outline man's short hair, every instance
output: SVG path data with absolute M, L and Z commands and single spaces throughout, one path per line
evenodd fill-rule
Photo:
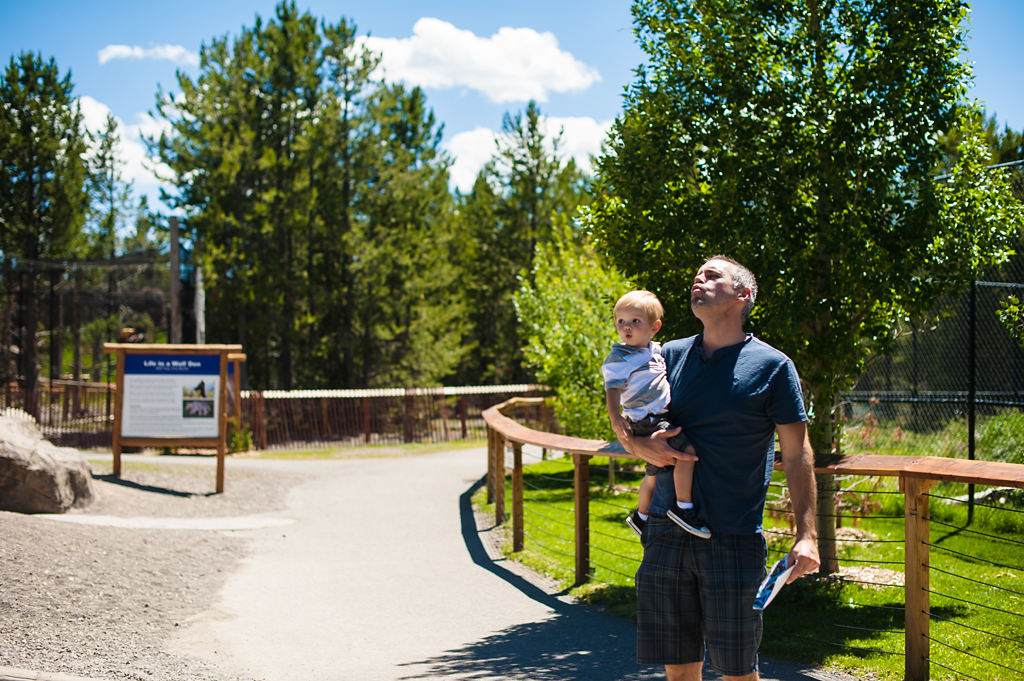
M 755 276 L 750 270 L 735 260 L 724 255 L 715 255 L 707 260 L 721 260 L 730 263 L 732 267 L 731 273 L 735 287 L 746 288 L 750 290 L 750 297 L 746 303 L 743 310 L 743 322 L 746 323 L 753 308 L 756 299 L 758 288 Z
M 617 315 L 618 311 L 623 307 L 631 307 L 642 309 L 645 313 L 647 317 L 647 321 L 652 324 L 656 321 L 662 320 L 664 313 L 664 308 L 655 294 L 645 290 L 633 290 L 623 295 L 616 303 L 613 309 L 613 315 Z

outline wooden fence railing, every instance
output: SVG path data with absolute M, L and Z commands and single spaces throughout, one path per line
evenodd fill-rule
M 913 681 L 926 681 L 929 677 L 930 622 L 929 561 L 929 489 L 939 481 L 1024 488 L 1024 465 L 922 456 L 857 455 L 837 457 L 822 462 L 814 468 L 817 474 L 898 477 L 899 491 L 904 496 L 905 552 L 905 626 L 906 678 Z M 485 410 L 483 415 L 488 427 L 488 463 L 487 486 L 488 502 L 495 505 L 495 523 L 506 522 L 505 475 L 511 475 L 513 553 L 524 549 L 523 480 L 522 446 L 526 444 L 570 454 L 574 465 L 575 580 L 577 584 L 587 583 L 590 574 L 589 535 L 590 461 L 596 455 L 636 460 L 617 443 L 568 437 L 531 429 L 509 417 L 517 409 L 533 407 L 544 400 L 525 398 L 514 398 Z M 506 464 L 506 449 L 512 448 L 512 466 Z M 775 470 L 782 470 L 777 460 Z

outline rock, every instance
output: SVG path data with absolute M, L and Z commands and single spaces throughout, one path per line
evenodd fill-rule
M 91 470 L 77 449 L 58 447 L 44 439 L 34 419 L 23 410 L 7 409 L 0 412 L 0 510 L 24 513 L 62 513 L 73 507 L 85 507 L 94 500 Z

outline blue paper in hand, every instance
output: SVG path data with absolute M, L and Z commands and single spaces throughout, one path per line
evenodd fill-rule
M 785 583 L 795 566 L 786 567 L 788 557 L 784 557 L 773 565 L 768 574 L 760 586 L 754 600 L 753 610 L 763 611 L 774 598 Z

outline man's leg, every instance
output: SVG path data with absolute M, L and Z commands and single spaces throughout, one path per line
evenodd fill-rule
M 686 666 L 695 665 L 699 668 L 705 656 L 704 637 L 699 589 L 687 547 L 696 539 L 662 515 L 651 515 L 644 532 L 644 557 L 635 579 L 637 598 L 637 660 L 639 664 Z
M 703 663 L 695 663 L 686 665 L 665 665 L 666 681 L 701 681 L 702 677 L 702 667 Z M 751 674 L 742 676 L 724 676 L 722 680 L 735 681 L 759 681 L 760 677 L 758 671 Z
M 702 677 L 702 670 L 703 662 L 682 665 L 665 665 L 666 681 L 701 681 Z
M 701 594 L 707 643 L 712 667 L 726 679 L 755 680 L 759 678 L 757 671 L 757 652 L 761 637 L 762 626 L 760 613 L 752 608 L 756 591 L 765 574 L 766 546 L 762 534 L 732 535 L 717 532 L 711 539 L 695 542 L 695 558 L 702 576 Z

